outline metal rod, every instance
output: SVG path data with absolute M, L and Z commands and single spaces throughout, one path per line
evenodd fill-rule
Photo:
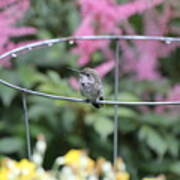
M 30 132 L 29 121 L 28 112 L 27 105 L 26 94 L 24 93 L 22 93 L 23 111 L 24 109 L 24 121 L 25 125 L 26 137 L 27 149 L 28 159 L 31 160 L 31 145 Z
M 116 44 L 115 55 L 116 56 L 115 59 L 116 62 L 115 63 L 114 80 L 114 100 L 117 101 L 119 92 L 119 83 L 120 79 L 119 74 L 119 64 L 120 66 L 119 59 L 119 43 L 117 40 Z M 115 105 L 114 108 L 114 140 L 113 144 L 114 142 L 113 149 L 113 158 L 114 164 L 118 156 L 118 127 L 119 123 L 118 122 L 119 118 L 118 113 L 118 107 L 119 109 L 118 105 Z
M 89 103 L 84 99 L 83 99 L 72 97 L 61 96 L 45 93 L 24 88 L 21 87 L 10 83 L 1 79 L 0 80 L 0 84 L 2 84 L 6 86 L 25 93 L 30 94 L 47 98 L 59 100 L 62 100 L 74 102 L 80 102 Z M 104 101 L 97 100 L 96 103 L 100 104 L 113 105 L 130 106 L 142 106 L 146 105 L 149 106 L 166 105 L 180 105 L 180 101 L 159 101 L 153 102 L 149 101 L 137 102 L 129 102 L 121 101 L 103 100 Z
M 73 36 L 69 37 L 52 39 L 40 41 L 35 43 L 31 43 L 12 50 L 0 55 L 0 59 L 2 59 L 11 56 L 15 58 L 18 55 L 23 53 L 24 52 L 28 52 L 33 50 L 34 49 L 51 46 L 58 43 L 65 42 L 72 42 L 78 40 L 116 40 L 120 39 L 127 40 L 149 40 L 162 41 L 167 43 L 168 44 L 174 42 L 180 42 L 180 37 L 172 37 L 154 36 L 150 36 L 132 35 L 101 35 L 97 36 Z

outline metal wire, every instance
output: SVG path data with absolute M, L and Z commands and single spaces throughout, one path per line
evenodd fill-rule
M 27 105 L 26 94 L 24 93 L 22 93 L 22 99 L 24 114 L 24 119 L 25 127 L 26 137 L 27 149 L 28 159 L 31 160 L 31 153 L 32 155 L 31 151 L 32 152 L 31 148 L 31 144 L 30 131 L 29 121 L 28 112 Z
M 119 52 L 120 46 L 119 48 L 119 43 L 117 40 L 116 45 L 116 51 L 115 53 L 116 55 L 115 62 L 116 60 L 115 64 L 114 79 L 114 100 L 117 101 L 119 92 L 119 85 L 120 79 L 119 74 L 120 70 L 119 72 L 120 65 L 119 60 Z M 118 105 L 115 105 L 114 108 L 114 142 L 113 155 L 114 165 L 115 163 L 115 162 L 118 156 L 118 126 L 119 124 L 118 107 L 119 109 Z
M 74 102 L 89 103 L 84 99 L 83 99 L 72 97 L 59 96 L 55 95 L 32 90 L 24 88 L 21 87 L 10 83 L 1 79 L 0 80 L 0 84 L 2 84 L 6 86 L 19 91 L 24 92 L 27 94 L 33 94 L 31 95 L 41 96 L 47 98 L 59 100 L 69 101 Z M 97 100 L 96 103 L 100 104 L 113 105 L 130 106 L 142 106 L 146 105 L 149 106 L 166 105 L 180 105 L 180 101 L 169 101 L 161 102 L 163 101 L 150 102 L 146 101 L 140 102 L 134 102 L 116 101 L 107 100 L 101 101 Z
M 171 37 L 153 36 L 149 36 L 131 35 L 100 35 L 98 36 L 74 36 L 62 38 L 51 39 L 38 42 L 29 44 L 15 49 L 7 52 L 1 55 L 0 54 L 0 59 L 6 58 L 11 56 L 11 57 L 15 58 L 19 55 L 25 52 L 31 51 L 34 49 L 50 46 L 51 46 L 58 43 L 65 42 L 74 42 L 78 40 L 116 40 L 120 39 L 125 40 L 151 40 L 160 41 L 164 42 L 168 44 L 175 42 L 180 42 L 180 37 Z

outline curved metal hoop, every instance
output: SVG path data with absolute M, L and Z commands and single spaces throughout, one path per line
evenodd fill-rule
M 7 52 L 1 55 L 0 54 L 0 59 L 2 59 L 10 56 L 15 58 L 19 54 L 23 53 L 24 52 L 30 51 L 34 49 L 40 48 L 48 46 L 51 46 L 58 43 L 65 42 L 74 42 L 78 40 L 149 40 L 162 41 L 168 44 L 172 43 L 173 42 L 180 42 L 180 38 L 178 36 L 177 38 L 173 37 L 152 36 L 148 36 L 132 35 L 100 35 L 98 36 L 74 36 L 62 38 L 51 39 L 38 42 L 29 44 L 15 49 Z
M 4 59 L 9 57 L 13 57 L 14 58 L 21 54 L 31 51 L 35 49 L 54 45 L 55 44 L 64 42 L 68 42 L 72 43 L 78 40 L 149 40 L 162 41 L 168 44 L 175 42 L 180 42 L 180 38 L 178 36 L 177 38 L 173 37 L 150 36 L 142 36 L 136 35 L 132 36 L 128 35 L 105 35 L 103 36 L 76 36 L 61 38 L 51 39 L 29 44 L 12 50 L 0 55 L 0 59 Z M 35 91 L 17 86 L 10 83 L 1 79 L 0 80 L 0 84 L 2 84 L 9 87 L 28 94 L 31 94 L 44 97 L 53 99 L 70 101 L 75 102 L 85 102 L 85 100 L 77 98 L 71 97 L 58 96 L 41 92 Z M 112 101 L 98 101 L 96 102 L 100 104 L 115 105 L 136 106 L 142 106 L 147 105 L 147 106 L 168 105 L 180 105 L 180 101 L 169 101 L 163 102 L 159 101 L 153 102 L 144 102 L 146 101 L 138 102 L 132 102 Z
M 35 95 L 37 96 L 41 96 L 47 98 L 59 100 L 62 100 L 74 102 L 81 102 L 88 103 L 86 100 L 78 98 L 72 97 L 59 96 L 55 95 L 32 90 L 20 87 L 21 86 L 14 85 L 8 82 L 1 79 L 0 80 L 0 84 L 2 84 L 13 89 L 29 94 Z M 155 102 L 145 102 L 147 101 L 139 102 L 133 102 L 115 101 L 107 101 L 103 100 L 105 101 L 97 101 L 97 103 L 102 104 L 110 105 L 114 105 L 135 106 L 142 106 L 146 105 L 149 106 L 166 105 L 180 105 L 180 101 L 175 101 L 159 102 L 161 101 Z

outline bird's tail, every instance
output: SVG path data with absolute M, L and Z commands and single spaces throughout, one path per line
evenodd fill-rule
M 93 102 L 92 104 L 94 107 L 99 109 L 101 107 L 100 104 Z
M 99 109 L 102 105 L 95 102 L 92 102 L 92 104 L 94 107 Z M 100 97 L 99 100 L 104 100 L 104 98 L 102 97 Z

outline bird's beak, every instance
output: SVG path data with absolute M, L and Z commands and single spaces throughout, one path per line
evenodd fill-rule
M 76 69 L 70 68 L 68 67 L 67 69 L 77 73 L 81 73 L 81 71 Z

